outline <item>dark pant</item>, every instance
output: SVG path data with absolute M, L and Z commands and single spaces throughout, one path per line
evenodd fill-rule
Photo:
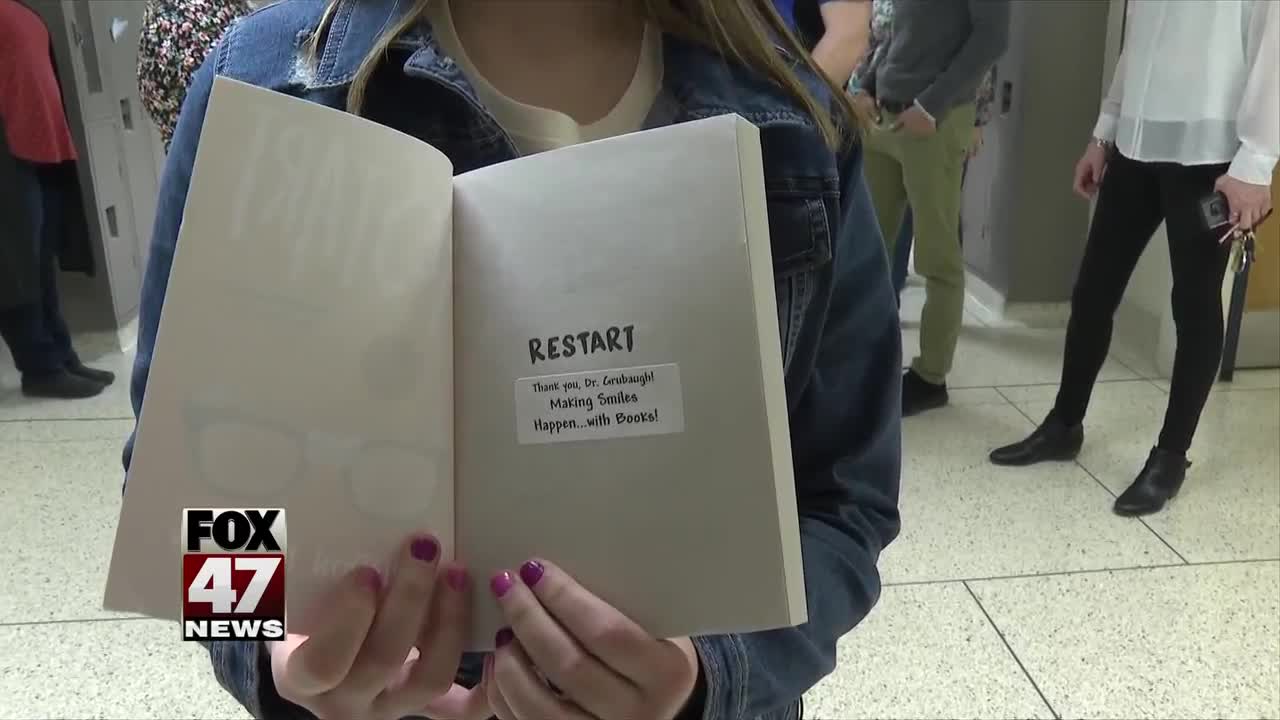
M 892 280 L 895 291 L 900 296 L 904 288 L 908 271 L 914 231 L 912 213 L 908 205 L 904 215 L 899 235 L 894 245 L 892 264 Z
M 1114 152 L 1103 182 L 1073 296 L 1065 347 L 1062 380 L 1055 407 L 1056 416 L 1070 425 L 1083 420 L 1096 377 L 1107 357 L 1114 317 L 1129 279 L 1152 234 L 1163 220 L 1166 224 L 1173 281 L 1172 306 L 1177 342 L 1169 402 L 1158 447 L 1181 454 L 1187 452 L 1214 379 L 1221 355 L 1223 338 L 1222 283 L 1230 245 L 1218 245 L 1218 233 L 1206 230 L 1200 217 L 1199 201 L 1213 191 L 1215 180 L 1225 172 L 1226 165 L 1183 166 L 1178 164 L 1137 162 Z
M 35 247 L 38 263 L 30 269 L 38 275 L 40 292 L 37 300 L 0 311 L 0 333 L 13 356 L 17 369 L 25 375 L 40 376 L 58 372 L 75 359 L 69 332 L 62 314 L 57 287 L 57 252 L 66 213 L 62 187 L 55 176 L 56 168 L 17 161 L 16 192 L 19 204 L 28 219 L 29 240 Z

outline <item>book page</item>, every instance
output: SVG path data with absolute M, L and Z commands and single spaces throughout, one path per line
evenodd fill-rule
M 352 115 L 219 77 L 209 106 L 172 270 L 110 569 L 105 607 L 166 618 L 178 618 L 181 508 L 285 508 L 289 631 L 307 633 L 305 610 L 320 590 L 358 564 L 385 566 L 410 531 L 433 531 L 453 553 L 453 468 L 451 167 L 444 155 L 416 140 Z
M 455 179 L 455 294 L 457 514 L 459 557 L 480 575 L 515 568 L 534 555 L 552 560 L 658 637 L 749 631 L 803 623 L 805 608 L 781 356 L 758 131 L 740 118 L 725 116 L 553 151 L 467 173 Z M 473 647 L 490 647 L 502 618 L 488 595 L 477 598 Z

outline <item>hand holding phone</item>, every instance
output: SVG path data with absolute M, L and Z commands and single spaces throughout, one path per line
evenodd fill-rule
M 1251 230 L 1266 219 L 1272 210 L 1271 195 L 1269 185 L 1249 183 L 1225 174 L 1215 182 L 1215 193 L 1202 202 L 1202 214 L 1208 223 L 1210 219 L 1208 210 L 1226 209 L 1226 218 L 1218 225 L 1209 225 L 1210 228 L 1221 226 L 1229 222 L 1244 230 Z
M 1223 193 L 1215 191 L 1200 201 L 1200 211 L 1202 220 L 1206 229 L 1213 230 L 1224 226 L 1231 222 L 1229 201 Z

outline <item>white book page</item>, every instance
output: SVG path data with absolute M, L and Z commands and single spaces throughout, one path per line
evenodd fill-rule
M 450 556 L 453 544 L 452 168 L 443 154 L 410 137 L 351 115 L 219 77 L 208 110 L 169 285 L 108 580 L 106 607 L 166 618 L 179 617 L 180 524 L 182 507 L 283 507 L 287 518 L 287 595 L 290 632 L 308 632 L 306 609 L 335 578 L 361 563 L 383 568 L 410 531 L 434 531 Z
M 558 150 L 467 173 L 455 179 L 455 289 L 457 513 L 459 555 L 481 578 L 539 555 L 566 568 L 583 584 L 658 636 L 750 631 L 803 621 L 803 591 L 777 321 L 758 135 L 743 119 L 725 116 Z M 488 647 L 502 620 L 491 597 L 478 596 L 472 647 Z

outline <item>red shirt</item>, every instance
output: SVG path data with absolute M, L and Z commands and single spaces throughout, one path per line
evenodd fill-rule
M 0 0 L 0 119 L 3 123 L 9 149 L 17 158 L 36 163 L 57 163 L 75 160 L 77 155 L 66 117 L 59 85 L 55 74 L 50 51 L 50 38 L 47 28 L 39 16 L 15 0 Z

